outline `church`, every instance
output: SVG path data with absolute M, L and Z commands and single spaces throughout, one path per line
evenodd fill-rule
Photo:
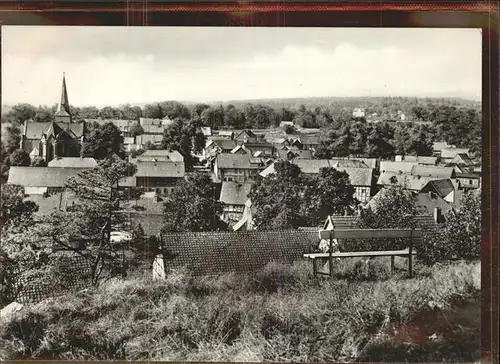
M 61 98 L 59 102 L 52 122 L 35 122 L 32 120 L 25 121 L 21 134 L 20 148 L 28 153 L 32 160 L 38 157 L 43 158 L 46 162 L 50 162 L 53 158 L 70 157 L 79 157 L 81 148 L 84 138 L 85 126 L 85 122 L 73 122 L 66 85 L 65 76 L 63 73 Z

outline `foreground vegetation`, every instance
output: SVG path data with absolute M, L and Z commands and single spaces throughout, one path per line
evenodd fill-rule
M 372 262 L 367 266 L 359 261 L 342 261 L 336 263 L 335 279 L 319 279 L 311 276 L 311 267 L 303 262 L 290 266 L 271 264 L 255 275 L 240 276 L 231 274 L 214 277 L 190 277 L 186 272 L 174 272 L 164 281 L 151 282 L 149 278 L 139 277 L 125 281 L 111 281 L 94 290 L 47 300 L 21 311 L 0 325 L 0 358 L 5 359 L 116 359 L 139 360 L 302 361 L 351 360 L 356 361 L 476 361 L 480 354 L 480 262 L 457 262 L 430 268 L 420 266 L 414 279 L 389 274 L 387 261 Z

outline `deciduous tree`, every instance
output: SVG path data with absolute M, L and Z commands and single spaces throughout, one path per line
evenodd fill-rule
M 187 178 L 178 184 L 170 196 L 169 200 L 165 203 L 164 212 L 165 223 L 162 230 L 164 232 L 195 231 L 210 231 L 227 230 L 227 225 L 219 218 L 223 210 L 223 206 L 216 194 L 216 189 L 208 175 L 195 173 L 187 176 Z

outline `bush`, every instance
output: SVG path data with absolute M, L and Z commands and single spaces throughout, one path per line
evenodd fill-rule
M 450 210 L 446 217 L 446 222 L 444 227 L 438 233 L 431 237 L 424 240 L 424 245 L 418 248 L 419 258 L 428 264 L 432 264 L 452 259 L 463 259 L 472 260 L 479 259 L 480 255 L 481 237 L 481 219 L 480 196 L 477 190 L 463 194 L 461 201 L 461 208 L 458 210 Z

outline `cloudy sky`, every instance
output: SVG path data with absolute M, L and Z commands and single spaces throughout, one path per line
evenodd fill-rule
M 463 97 L 480 100 L 481 90 L 481 34 L 479 29 L 316 28 L 140 27 L 115 27 L 3 26 L 2 34 L 2 104 L 26 102 L 38 105 L 52 105 L 58 101 L 63 70 L 66 74 L 70 102 L 74 105 L 113 105 L 171 100 L 190 101 L 216 101 L 271 98 L 324 96 L 414 96 Z

